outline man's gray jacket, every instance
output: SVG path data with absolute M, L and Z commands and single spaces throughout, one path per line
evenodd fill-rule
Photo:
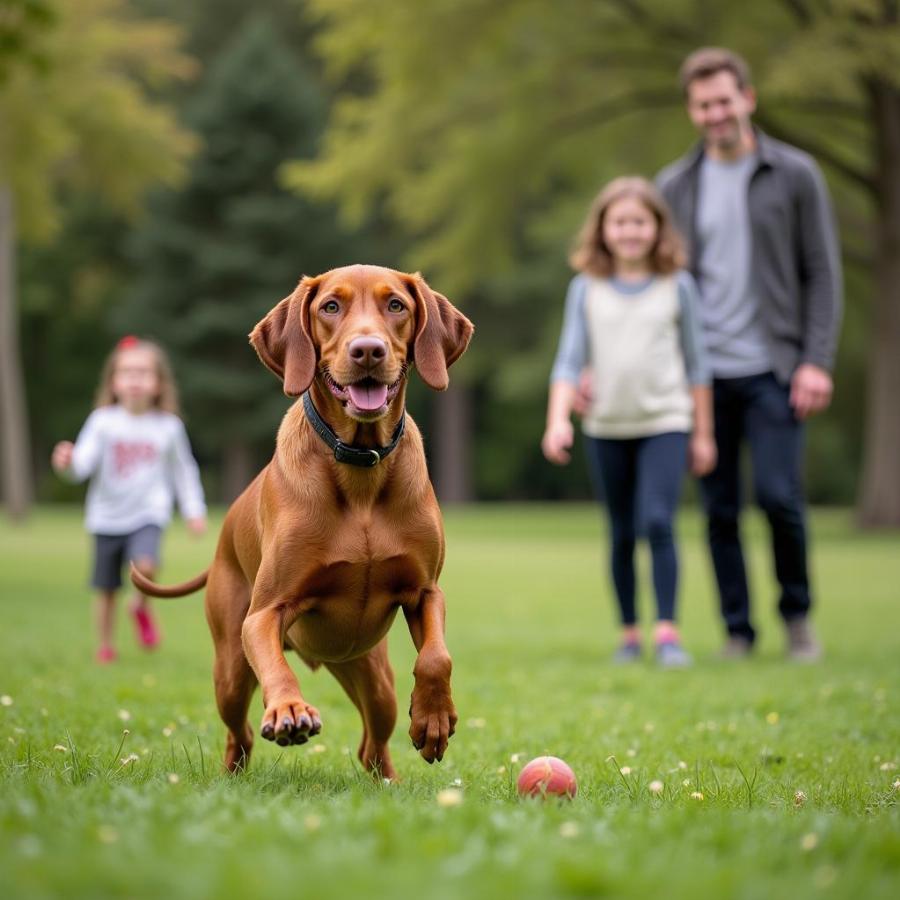
M 748 200 L 752 246 L 751 276 L 776 377 L 786 384 L 799 363 L 811 363 L 828 370 L 833 366 L 842 308 L 842 278 L 836 230 L 827 189 L 818 166 L 807 153 L 756 131 L 758 163 L 749 181 Z M 656 182 L 672 209 L 676 222 L 688 242 L 691 270 L 698 281 L 702 298 L 703 286 L 696 267 L 699 256 L 696 222 L 699 176 L 703 153 L 702 145 L 661 171 Z

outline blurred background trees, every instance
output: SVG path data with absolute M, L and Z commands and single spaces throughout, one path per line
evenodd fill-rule
M 563 0 L 559 2 L 472 0 L 264 0 L 251 6 L 232 0 L 87 0 L 3 0 L 0 36 L 0 185 L 8 184 L 20 216 L 57 225 L 21 232 L 16 247 L 24 377 L 39 497 L 62 496 L 69 490 L 46 476 L 49 447 L 84 421 L 102 358 L 117 337 L 129 331 L 156 336 L 172 351 L 191 435 L 214 495 L 231 498 L 269 453 L 285 402 L 245 342 L 251 326 L 305 274 L 359 260 L 418 270 L 476 321 L 477 333 L 445 396 L 412 389 L 409 404 L 425 433 L 432 474 L 444 499 L 546 499 L 588 495 L 581 459 L 562 471 L 546 464 L 539 453 L 548 375 L 558 336 L 570 241 L 601 183 L 626 171 L 651 175 L 694 143 L 675 78 L 680 61 L 697 45 L 722 43 L 746 55 L 754 70 L 763 129 L 813 152 L 828 176 L 841 226 L 848 294 L 832 410 L 808 429 L 808 486 L 814 503 L 858 503 L 865 524 L 900 524 L 900 175 L 900 34 L 896 3 L 885 0 L 763 0 L 756 4 L 699 0 Z M 64 51 L 76 7 L 82 31 L 74 62 Z M 40 175 L 25 179 L 10 146 Z M 9 384 L 13 357 L 3 353 L 2 382 Z M 171 185 L 148 196 L 139 192 L 153 182 Z

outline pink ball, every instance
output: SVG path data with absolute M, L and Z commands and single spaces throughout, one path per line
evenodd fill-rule
M 527 763 L 520 772 L 517 782 L 519 796 L 544 797 L 549 796 L 574 798 L 577 792 L 577 782 L 573 770 L 561 759 L 551 756 L 543 756 L 534 759 Z

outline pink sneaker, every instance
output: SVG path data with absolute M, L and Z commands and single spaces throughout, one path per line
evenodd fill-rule
M 159 644 L 160 638 L 158 630 L 148 609 L 144 607 L 138 606 L 131 610 L 136 626 L 139 643 L 146 649 L 153 649 Z
M 113 662 L 117 659 L 117 654 L 113 647 L 109 646 L 104 646 L 99 648 L 96 654 L 96 662 L 99 664 L 107 664 Z

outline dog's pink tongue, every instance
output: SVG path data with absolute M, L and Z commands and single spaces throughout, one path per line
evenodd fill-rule
M 348 389 L 352 403 L 361 411 L 374 411 L 385 405 L 387 398 L 387 386 L 383 384 L 374 382 L 361 383 L 348 385 Z

